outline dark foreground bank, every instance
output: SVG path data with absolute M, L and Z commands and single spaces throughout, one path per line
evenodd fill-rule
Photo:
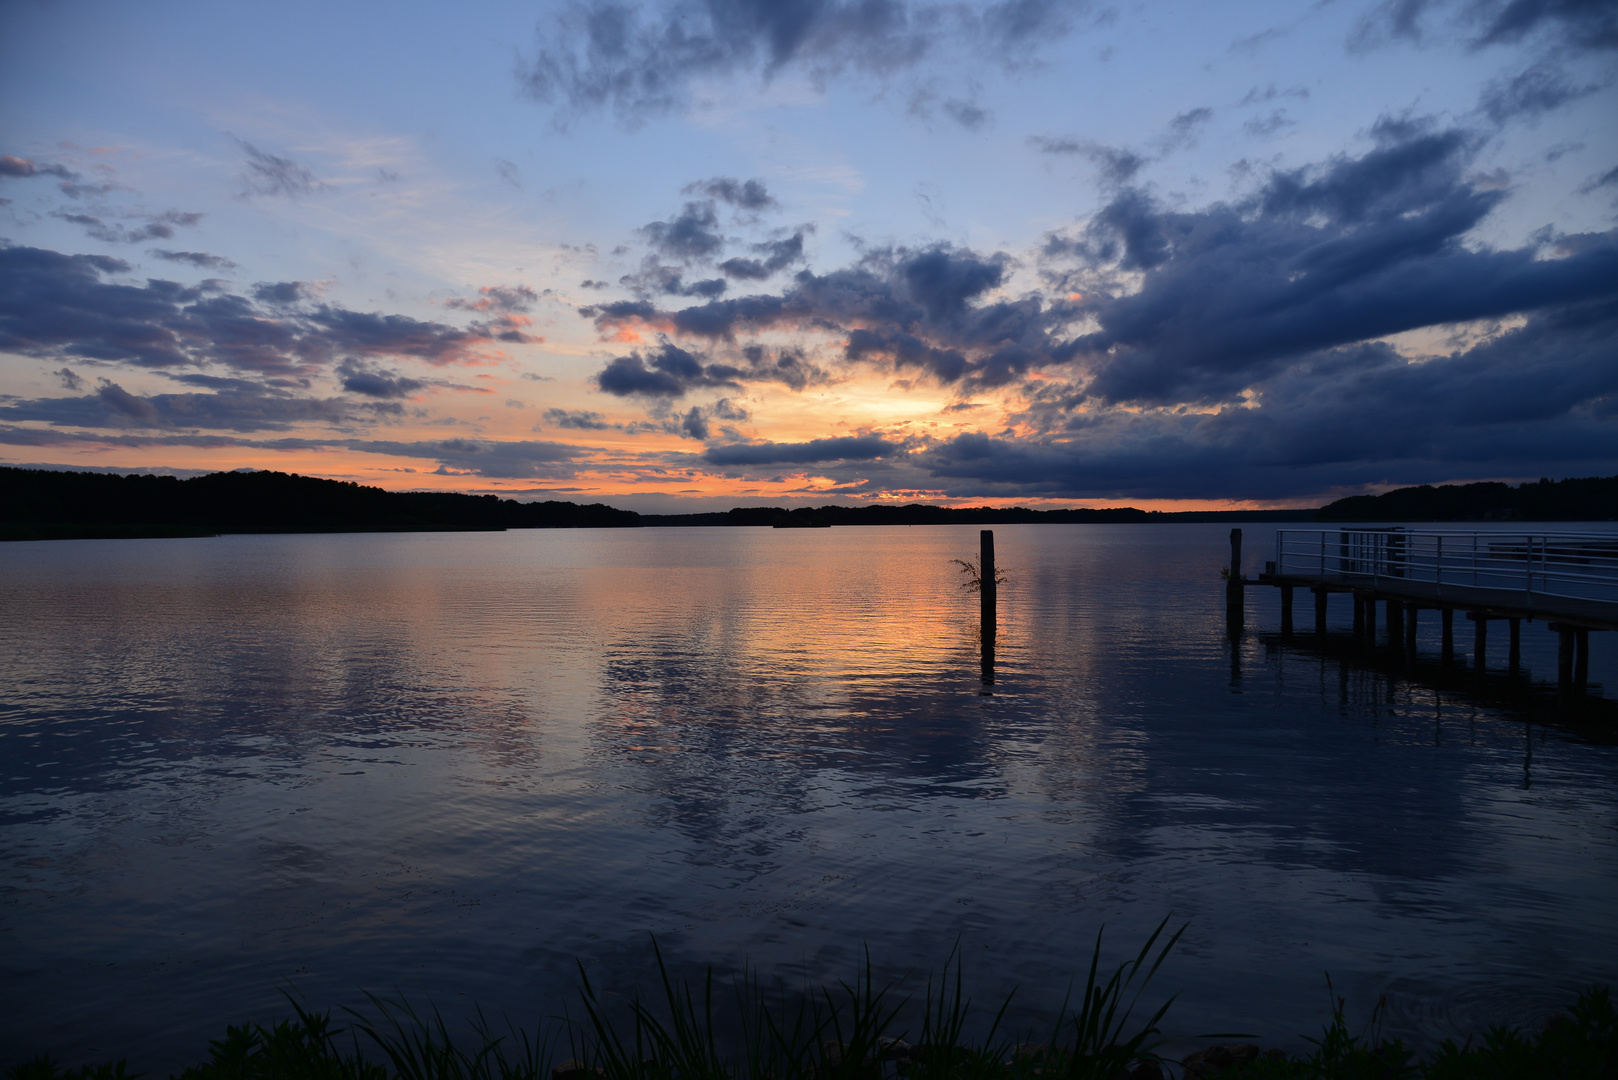
M 371 996 L 371 1008 L 338 1020 L 288 997 L 294 1016 L 274 1023 L 233 1026 L 210 1044 L 208 1060 L 178 1073 L 179 1080 L 305 1080 L 496 1080 L 862 1080 L 956 1078 L 975 1080 L 1215 1080 L 1351 1080 L 1618 1077 L 1618 1018 L 1606 988 L 1591 988 L 1534 1034 L 1497 1027 L 1458 1044 L 1447 1040 L 1429 1059 L 1419 1060 L 1401 1042 L 1377 1037 L 1377 1009 L 1362 1032 L 1351 1031 L 1340 1000 L 1308 1055 L 1295 1056 L 1232 1036 L 1201 1036 L 1204 1046 L 1175 1060 L 1163 1054 L 1162 1025 L 1173 998 L 1148 1016 L 1136 1007 L 1179 934 L 1164 939 L 1161 924 L 1138 955 L 1108 977 L 1098 972 L 1099 938 L 1084 985 L 1071 988 L 1051 1035 L 1043 1040 L 1000 1031 L 1000 1016 L 975 1015 L 962 991 L 959 959 L 913 1003 L 894 985 L 876 986 L 869 963 L 850 981 L 787 998 L 745 978 L 729 987 L 676 983 L 657 954 L 661 991 L 614 1009 L 584 976 L 579 1016 L 529 1030 L 479 1014 L 460 1035 L 435 1011 L 425 1015 L 403 1002 Z M 137 1076 L 124 1061 L 67 1068 L 45 1056 L 9 1065 L 6 1080 L 108 1080 Z

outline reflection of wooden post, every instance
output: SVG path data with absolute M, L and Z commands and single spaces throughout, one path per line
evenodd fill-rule
M 1242 529 L 1232 529 L 1230 534 L 1231 552 L 1229 575 L 1227 582 L 1227 632 L 1238 633 L 1243 629 L 1244 615 L 1244 591 L 1241 566 Z
M 995 642 L 997 623 L 997 594 L 993 530 L 980 530 L 980 571 L 981 663 L 981 680 L 984 685 L 994 685 Z

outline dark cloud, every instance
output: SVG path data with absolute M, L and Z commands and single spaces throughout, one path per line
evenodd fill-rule
M 782 296 L 753 295 L 665 313 L 646 302 L 623 302 L 581 309 L 603 332 L 638 326 L 729 343 L 738 336 L 779 328 L 846 334 L 845 360 L 882 365 L 897 370 L 918 369 L 947 384 L 963 380 L 970 386 L 999 386 L 1015 380 L 1042 358 L 1051 357 L 1054 311 L 1035 298 L 980 303 L 985 294 L 1003 284 L 1007 263 L 1005 256 L 981 256 L 968 250 L 940 246 L 918 250 L 888 248 L 870 253 L 854 267 L 821 275 L 802 270 Z M 750 381 L 775 377 L 766 362 L 723 372 L 728 377 Z M 777 354 L 776 364 L 787 363 L 786 378 L 814 379 L 792 354 Z M 740 350 L 742 357 L 763 356 L 768 352 L 749 345 Z
M 1172 137 L 1178 142 L 1182 142 L 1192 137 L 1196 130 L 1213 119 L 1213 110 L 1208 107 L 1197 107 L 1175 116 L 1170 122 L 1169 127 Z
M 419 380 L 402 376 L 394 372 L 376 369 L 351 359 L 345 359 L 336 367 L 336 374 L 341 377 L 341 385 L 345 390 L 372 398 L 383 399 L 407 398 L 425 388 L 425 383 Z
M 682 191 L 687 194 L 701 194 L 713 199 L 724 202 L 742 211 L 755 212 L 776 208 L 778 204 L 774 197 L 769 194 L 763 182 L 757 179 L 750 179 L 744 182 L 724 176 L 688 184 Z
M 168 239 L 174 236 L 174 226 L 188 227 L 195 226 L 204 215 L 200 213 L 186 213 L 170 211 L 160 215 L 131 215 L 145 221 L 144 225 L 132 229 L 110 224 L 93 215 L 53 211 L 52 216 L 83 226 L 90 237 L 108 243 L 135 243 L 158 239 Z
M 601 413 L 587 410 L 572 410 L 557 408 L 549 408 L 543 414 L 546 422 L 560 428 L 579 430 L 607 430 L 616 427 L 604 419 Z
M 151 368 L 183 368 L 216 363 L 244 372 L 275 376 L 307 375 L 343 356 L 366 358 L 408 357 L 439 365 L 478 361 L 493 343 L 536 340 L 506 322 L 475 322 L 465 330 L 403 316 L 358 312 L 324 304 L 299 307 L 264 307 L 264 303 L 286 304 L 305 295 L 294 283 L 258 286 L 253 299 L 153 278 L 140 285 L 120 284 L 106 279 L 130 271 L 128 262 L 103 256 L 71 255 L 28 247 L 0 247 L 0 350 L 47 359 L 78 359 Z
M 732 444 L 711 447 L 701 456 L 710 463 L 719 466 L 751 466 L 769 464 L 808 464 L 842 460 L 868 461 L 901 453 L 902 444 L 874 435 L 819 439 L 798 443 L 783 443 L 769 442 Z
M 1031 58 L 1040 47 L 1069 33 L 1081 6 L 1065 0 L 1016 0 L 976 5 L 911 2 L 907 0 L 688 0 L 643 4 L 609 0 L 577 0 L 539 27 L 535 51 L 519 63 L 519 82 L 524 92 L 536 101 L 557 106 L 562 116 L 610 109 L 627 123 L 687 107 L 694 80 L 741 75 L 765 80 L 793 68 L 820 82 L 848 72 L 880 81 L 928 61 L 965 53 L 972 71 L 990 57 L 1012 67 Z
M 1081 253 L 1091 266 L 1146 272 L 1138 292 L 1097 297 L 1089 307 L 1100 328 L 1073 341 L 1073 356 L 1095 372 L 1087 393 L 1104 400 L 1154 403 L 1231 401 L 1250 385 L 1305 355 L 1412 329 L 1519 314 L 1618 295 L 1618 247 L 1610 237 L 1597 239 L 1566 257 L 1543 259 L 1534 248 L 1502 252 L 1472 247 L 1462 240 L 1497 204 L 1502 193 L 1479 189 L 1461 178 L 1471 141 L 1454 132 L 1409 134 L 1356 159 L 1338 159 L 1322 169 L 1278 173 L 1250 206 L 1216 206 L 1197 213 L 1168 212 L 1137 192 L 1119 197 L 1090 223 Z
M 289 282 L 261 282 L 254 285 L 252 291 L 253 299 L 263 303 L 280 306 L 288 306 L 296 304 L 310 296 L 304 283 L 296 281 Z
M 0 419 L 9 422 L 43 422 L 55 427 L 82 427 L 112 429 L 214 429 L 248 432 L 285 429 L 311 422 L 341 425 L 374 422 L 378 414 L 385 415 L 396 410 L 355 404 L 338 399 L 301 398 L 274 394 L 229 392 L 138 395 L 109 380 L 102 379 L 94 393 L 73 397 L 38 399 L 0 407 Z
M 1576 82 L 1557 60 L 1546 58 L 1509 78 L 1504 77 L 1491 81 L 1482 91 L 1479 107 L 1496 125 L 1520 117 L 1535 118 L 1602 89 L 1599 84 Z
M 236 269 L 238 264 L 231 260 L 220 256 L 198 252 L 151 249 L 148 254 L 166 261 L 185 264 L 204 269 L 227 270 Z
M 724 239 L 718 230 L 718 222 L 714 204 L 711 200 L 687 202 L 680 215 L 673 220 L 652 222 L 642 227 L 641 231 L 656 251 L 665 257 L 686 261 L 709 258 L 723 247 Z
M 941 107 L 945 113 L 960 126 L 968 130 L 976 130 L 986 125 L 991 118 L 991 113 L 975 103 L 966 100 L 950 98 L 943 101 Z
M 67 390 L 77 392 L 85 386 L 85 380 L 66 366 L 52 373 L 58 376 L 62 384 Z
M 654 255 L 648 255 L 643 260 L 640 270 L 633 274 L 625 275 L 619 279 L 619 284 L 643 296 L 669 295 L 692 297 L 713 298 L 725 292 L 728 286 L 722 278 L 710 278 L 689 282 L 685 281 L 684 272 L 681 268 L 664 264 Z
M 734 378 L 736 370 L 725 366 L 704 364 L 699 356 L 664 341 L 660 346 L 643 357 L 639 351 L 615 358 L 594 377 L 600 390 L 613 395 L 668 399 L 678 398 L 693 389 L 714 387 L 741 388 Z
M 282 196 L 293 199 L 319 191 L 329 186 L 308 169 L 291 158 L 268 153 L 243 140 L 236 140 L 246 156 L 245 170 L 241 177 L 241 196 Z
M 1580 192 L 1585 193 L 1591 193 L 1603 187 L 1613 187 L 1618 186 L 1618 165 L 1604 173 L 1593 177 L 1580 187 Z
M 446 302 L 445 307 L 453 309 L 522 313 L 530 310 L 533 304 L 538 302 L 539 296 L 532 288 L 525 285 L 511 286 L 487 286 L 479 288 L 479 295 L 476 300 L 452 299 Z
M 7 155 L 0 155 L 0 177 L 24 178 L 42 175 L 51 175 L 67 181 L 78 180 L 78 175 L 60 164 L 40 164 L 30 159 Z
M 1096 167 L 1104 184 L 1115 187 L 1127 184 L 1150 162 L 1149 158 L 1129 149 L 1104 145 L 1093 141 L 1035 136 L 1029 142 L 1043 153 L 1058 155 L 1074 155 L 1084 157 Z
M 763 258 L 744 258 L 738 257 L 726 260 L 718 265 L 719 270 L 731 278 L 745 280 L 763 280 L 799 261 L 804 258 L 804 232 L 800 230 L 788 238 L 756 244 L 750 250 Z
M 1530 36 L 1541 36 L 1573 52 L 1618 49 L 1618 9 L 1608 0 L 1385 0 L 1361 18 L 1349 42 L 1354 49 L 1375 48 L 1401 39 L 1420 43 L 1432 38 L 1450 40 L 1450 29 L 1435 33 L 1433 22 L 1442 20 L 1459 30 L 1473 50 L 1518 42 Z

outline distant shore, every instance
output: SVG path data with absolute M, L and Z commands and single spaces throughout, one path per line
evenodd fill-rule
M 284 533 L 501 531 L 509 529 L 740 526 L 785 528 L 876 525 L 953 525 L 1232 522 L 1355 522 L 1608 521 L 1618 519 L 1618 477 L 1545 480 L 1512 486 L 1499 483 L 1404 488 L 1373 496 L 1353 496 L 1323 506 L 1264 510 L 1148 511 L 1132 508 L 951 507 L 926 504 L 874 504 L 807 507 L 755 506 L 689 514 L 643 514 L 598 503 L 584 505 L 562 501 L 529 502 L 450 492 L 396 492 L 350 483 L 271 471 L 223 472 L 188 479 L 0 467 L 0 540 L 203 537 L 232 533 Z

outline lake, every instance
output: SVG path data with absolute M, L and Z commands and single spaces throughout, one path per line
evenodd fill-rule
M 1227 562 L 1229 524 L 995 526 L 1001 587 L 996 686 L 978 684 L 977 606 L 950 560 L 977 554 L 976 527 L 645 529 L 16 543 L 0 551 L 0 1064 L 47 1049 L 70 1060 L 130 1056 L 132 1068 L 163 1071 L 200 1059 L 227 1022 L 283 1016 L 286 985 L 321 1007 L 363 1004 L 362 990 L 404 994 L 460 1017 L 476 1004 L 526 1023 L 571 1001 L 581 961 L 599 988 L 649 987 L 650 934 L 680 972 L 753 970 L 798 985 L 852 977 L 866 944 L 879 974 L 937 971 L 958 940 L 977 1001 L 1017 991 L 1010 1017 L 1018 1028 L 1046 1024 L 1105 924 L 1108 962 L 1130 956 L 1165 915 L 1190 925 L 1148 998 L 1183 992 L 1166 1020 L 1169 1032 L 1245 1031 L 1294 1049 L 1328 1019 L 1327 972 L 1356 1025 L 1387 994 L 1386 1032 L 1431 1042 L 1498 1022 L 1537 1023 L 1592 981 L 1618 982 L 1618 724 L 1561 718 L 1552 699 L 1406 677 L 1396 668 L 1277 639 L 1277 590 L 1250 589 L 1245 633 L 1226 639 L 1219 569 Z M 1555 680 L 1555 636 L 1533 623 L 1523 627 L 1523 659 L 1533 679 Z M 1591 681 L 1618 686 L 1616 635 L 1592 634 Z M 1273 527 L 1245 524 L 1247 569 L 1273 557 Z M 1350 608 L 1338 597 L 1331 626 L 1346 633 Z M 1422 650 L 1437 655 L 1436 625 L 1422 625 Z

